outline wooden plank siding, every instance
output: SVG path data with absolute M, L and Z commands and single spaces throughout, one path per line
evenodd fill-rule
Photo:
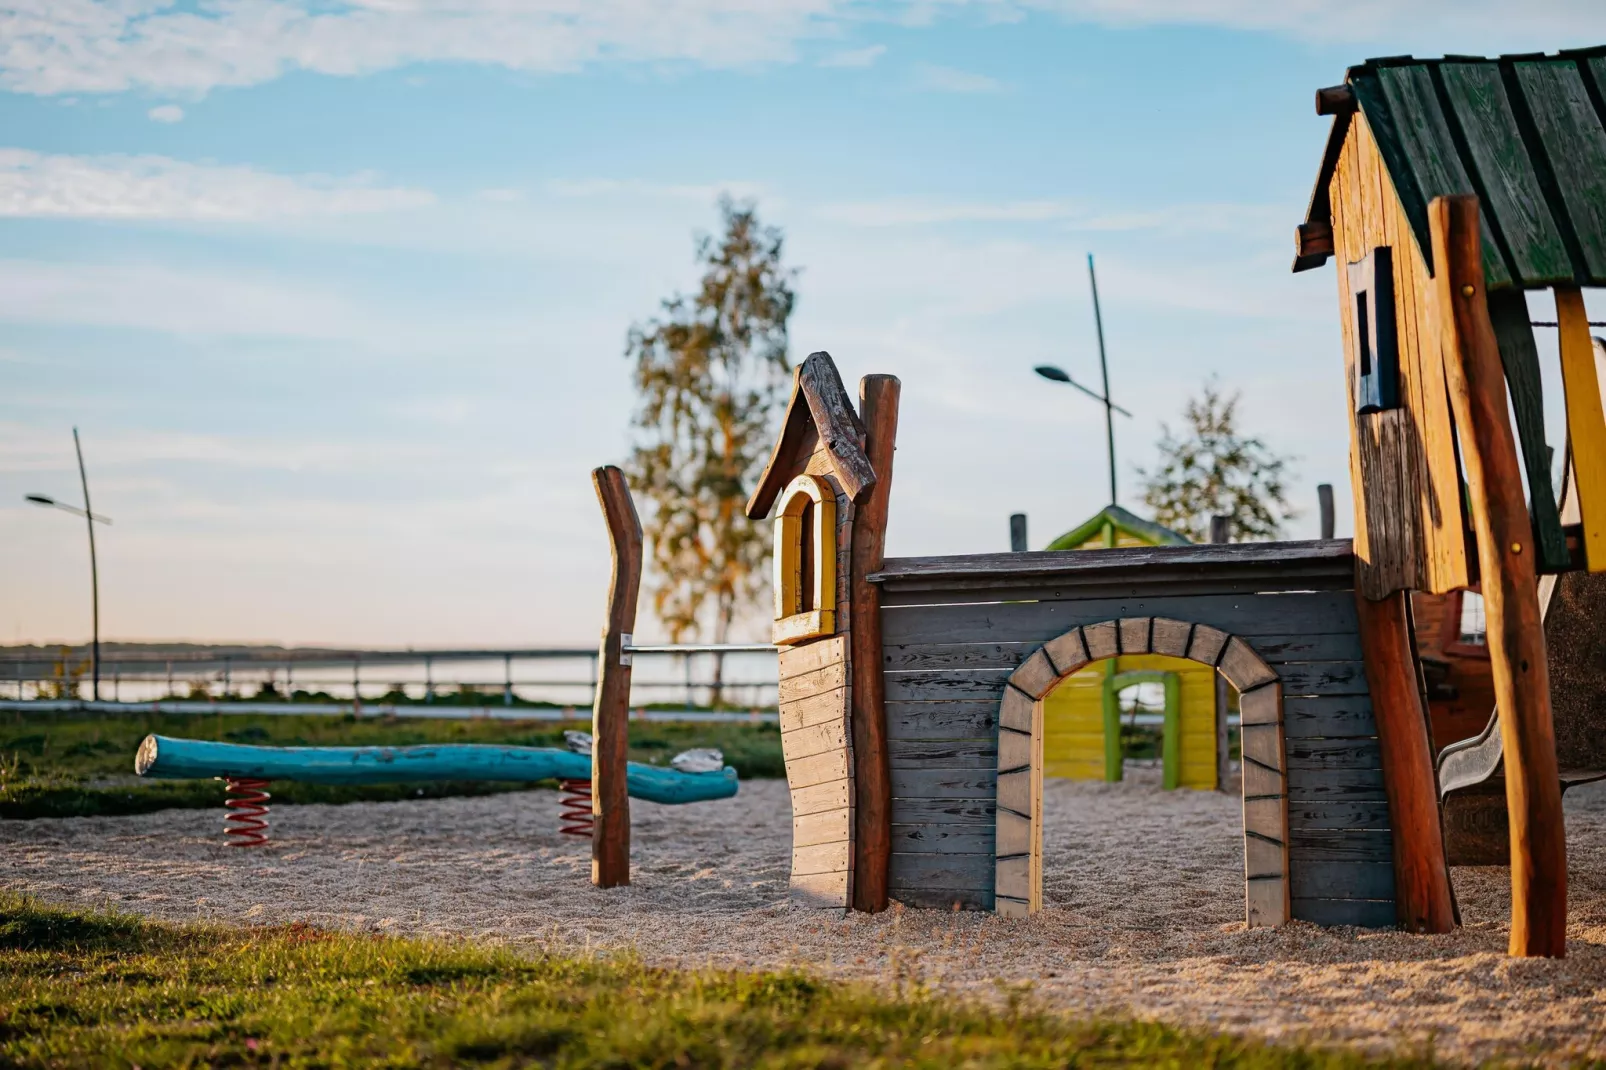
M 782 744 L 793 811 L 793 851 L 791 895 L 806 905 L 833 908 L 847 907 L 852 888 L 854 813 L 851 734 L 849 725 L 848 648 L 846 636 L 839 635 L 781 649 L 778 661 Z
M 1046 642 L 1078 626 L 1136 618 L 1169 618 L 1213 627 L 1241 639 L 1279 675 L 1283 696 L 1292 916 L 1328 924 L 1393 925 L 1391 845 L 1379 747 L 1361 656 L 1353 591 L 1330 566 L 1288 564 L 1281 584 L 1261 575 L 1257 592 L 1240 591 L 1227 554 L 1182 572 L 1169 568 L 1164 554 L 1122 580 L 1117 594 L 1103 571 L 1078 573 L 1078 563 L 1046 553 L 1012 555 L 1026 560 L 989 588 L 981 560 L 946 573 L 963 581 L 944 587 L 932 566 L 889 559 L 882 575 L 882 626 L 894 832 L 889 881 L 891 896 L 913 907 L 993 909 L 998 773 L 987 759 L 998 754 L 998 706 L 1009 674 Z M 1192 594 L 1173 593 L 1183 579 Z M 1088 557 L 1130 552 L 1086 551 Z
M 1347 271 L 1337 271 L 1351 430 L 1351 477 L 1356 520 L 1357 583 L 1368 597 L 1377 598 L 1396 590 L 1419 589 L 1439 593 L 1467 585 L 1466 540 L 1457 463 L 1440 356 L 1429 331 L 1426 304 L 1431 291 L 1427 267 L 1383 155 L 1365 116 L 1356 116 L 1331 180 L 1335 253 L 1344 264 L 1359 262 L 1380 245 L 1392 248 L 1400 381 L 1400 408 L 1360 415 L 1353 412 L 1359 361 L 1353 319 L 1354 296 Z

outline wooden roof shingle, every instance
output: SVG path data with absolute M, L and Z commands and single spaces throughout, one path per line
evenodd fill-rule
M 1606 46 L 1554 54 L 1520 54 L 1493 58 L 1453 56 L 1430 60 L 1401 57 L 1370 60 L 1347 71 L 1345 86 L 1318 92 L 1318 112 L 1336 116 L 1305 222 L 1299 229 L 1295 272 L 1323 265 L 1332 254 L 1329 182 L 1356 111 L 1366 119 L 1425 262 L 1433 269 L 1426 205 L 1438 195 L 1477 194 L 1482 208 L 1484 273 L 1491 289 L 1606 284 Z

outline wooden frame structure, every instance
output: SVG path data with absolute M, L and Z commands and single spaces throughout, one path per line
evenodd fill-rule
M 1175 790 L 1180 784 L 1181 734 L 1180 684 L 1178 673 L 1167 670 L 1140 669 L 1113 671 L 1104 676 L 1100 687 L 1105 749 L 1106 781 L 1122 780 L 1124 753 L 1120 733 L 1119 692 L 1136 685 L 1159 684 L 1163 690 L 1161 759 L 1163 790 Z
M 1446 747 L 1443 759 L 1480 767 L 1489 778 L 1504 764 L 1513 887 L 1512 954 L 1561 956 L 1565 951 L 1565 862 L 1546 638 L 1536 588 L 1538 575 L 1606 571 L 1606 422 L 1581 288 L 1606 286 L 1606 47 L 1546 55 L 1379 59 L 1349 69 L 1344 84 L 1317 92 L 1317 112 L 1334 120 L 1306 219 L 1297 230 L 1296 272 L 1340 258 L 1338 281 L 1346 370 L 1353 397 L 1351 469 L 1356 509 L 1358 584 L 1378 633 L 1406 633 L 1368 654 L 1386 680 L 1390 721 L 1399 732 L 1417 719 L 1414 652 L 1394 601 L 1415 590 L 1438 595 L 1482 581 L 1496 715 L 1480 738 Z M 1562 519 L 1544 427 L 1539 359 L 1524 290 L 1554 292 L 1568 433 L 1565 449 L 1579 518 L 1570 526 Z M 1395 752 L 1410 758 L 1392 777 L 1412 801 L 1403 820 L 1425 844 L 1433 837 L 1424 797 L 1438 786 L 1416 757 L 1421 744 L 1414 730 Z M 1434 927 L 1454 911 L 1437 878 L 1420 886 L 1423 924 Z M 1379 324 L 1389 327 L 1398 364 L 1376 383 Z M 1569 728 L 1569 736 L 1603 731 L 1596 718 Z M 1377 388 L 1395 387 L 1395 404 L 1376 403 Z

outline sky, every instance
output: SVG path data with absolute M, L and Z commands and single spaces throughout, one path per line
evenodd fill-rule
M 1160 430 L 1211 375 L 1240 396 L 1243 427 L 1295 461 L 1293 538 L 1316 535 L 1316 483 L 1335 484 L 1341 535 L 1349 533 L 1347 429 L 1333 269 L 1290 275 L 1293 226 L 1302 219 L 1329 122 L 1314 115 L 1313 93 L 1368 56 L 1551 50 L 1606 42 L 1606 6 L 1595 0 L 1352 0 L 930 0 L 904 3 L 815 0 L 0 0 L 0 642 L 82 640 L 90 628 L 83 522 L 24 503 L 26 492 L 80 502 L 70 430 L 79 426 L 98 513 L 103 636 L 392 646 L 589 644 L 601 628 L 608 550 L 588 471 L 627 456 L 633 402 L 623 345 L 629 328 L 695 282 L 694 237 L 717 225 L 720 194 L 753 199 L 799 269 L 792 357 L 828 350 L 850 384 L 870 372 L 898 374 L 904 389 L 888 548 L 893 556 L 1007 550 L 1009 513 L 1027 512 L 1034 547 L 1083 520 L 1107 500 L 1102 411 L 1093 401 L 1031 374 L 1043 362 L 1096 385 L 1098 364 L 1085 257 L 1096 256 L 1114 399 L 1132 412 L 1115 427 L 1121 503 L 1141 511 L 1138 467 L 1153 463 Z

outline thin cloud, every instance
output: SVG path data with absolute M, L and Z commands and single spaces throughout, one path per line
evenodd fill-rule
M 179 123 L 185 116 L 184 109 L 172 103 L 151 108 L 146 115 L 153 121 L 168 124 Z
M 1033 200 L 990 202 L 940 202 L 895 198 L 882 200 L 829 204 L 820 208 L 816 214 L 827 221 L 868 228 L 936 226 L 967 223 L 998 224 L 1025 223 L 1054 223 L 1058 229 L 1095 232 L 1144 231 L 1194 232 L 1250 231 L 1280 224 L 1287 211 L 1280 206 L 1217 204 L 1176 205 L 1144 210 L 1095 210 L 1063 200 Z
M 923 64 L 917 67 L 915 73 L 915 83 L 920 88 L 933 91 L 962 94 L 987 94 L 1000 92 L 1005 87 L 999 80 L 987 75 L 939 65 Z
M 1452 51 L 1468 47 L 1484 52 L 1511 51 L 1529 47 L 1554 48 L 1594 41 L 1606 34 L 1606 8 L 1596 0 L 1537 0 L 1517 7 L 1497 0 L 1359 0 L 1337 5 L 1318 0 L 1161 0 L 1005 0 L 1015 10 L 1053 12 L 1069 19 L 1121 26 L 1194 25 L 1276 33 L 1308 41 L 1364 41 L 1421 42 L 1414 46 Z
M 1075 211 L 1068 203 L 1057 201 L 1028 201 L 989 203 L 942 203 L 903 199 L 828 204 L 819 210 L 819 217 L 830 221 L 865 227 L 886 227 L 974 222 L 1002 223 L 1009 222 L 1038 222 L 1071 218 Z
M 479 64 L 543 73 L 570 73 L 603 63 L 686 63 L 709 69 L 796 62 L 801 42 L 837 36 L 862 26 L 865 15 L 924 26 L 971 7 L 998 22 L 1043 12 L 1073 22 L 1120 26 L 1193 25 L 1272 33 L 1307 41 L 1387 42 L 1389 46 L 1452 51 L 1506 51 L 1593 43 L 1606 35 L 1606 7 L 1597 0 L 1535 0 L 1519 6 L 1493 0 L 1354 0 L 1344 5 L 1321 0 L 948 0 L 935 6 L 928 0 L 460 0 L 240 0 L 194 7 L 157 0 L 10 0 L 0 12 L 0 87 L 37 95 L 119 92 L 135 88 L 199 96 L 217 87 L 262 84 L 295 70 L 350 77 L 424 62 Z M 989 91 L 986 76 L 955 70 L 931 87 L 963 92 Z
M 198 95 L 217 87 L 261 84 L 295 69 L 348 77 L 424 62 L 483 64 L 543 73 L 571 72 L 596 62 L 685 62 L 707 67 L 738 67 L 796 59 L 795 42 L 825 32 L 848 0 L 414 0 L 402 4 L 367 0 L 237 0 L 195 8 L 151 0 L 111 4 L 90 0 L 12 0 L 0 14 L 0 85 L 25 93 L 117 92 L 138 87 Z
M 557 180 L 547 183 L 546 190 L 556 197 L 576 199 L 611 197 L 629 197 L 691 201 L 710 203 L 725 194 L 740 199 L 757 199 L 766 192 L 765 187 L 756 183 L 738 181 L 721 183 L 689 184 L 655 183 L 638 180 L 589 179 L 585 180 Z
M 0 149 L 0 217 L 34 217 L 150 220 L 251 221 L 291 217 L 351 215 L 412 209 L 434 203 L 429 191 L 376 186 L 368 176 L 341 178 L 278 175 L 248 167 L 195 164 L 161 156 L 77 156 L 48 154 L 22 149 Z
M 92 264 L 0 259 L 0 321 L 127 328 L 191 335 L 363 339 L 386 337 L 384 321 L 355 310 L 337 298 L 310 288 L 297 289 L 273 280 L 217 272 L 180 270 L 153 264 Z
M 885 45 L 878 44 L 862 48 L 835 52 L 823 58 L 818 62 L 818 66 L 826 68 L 869 68 L 888 50 Z

